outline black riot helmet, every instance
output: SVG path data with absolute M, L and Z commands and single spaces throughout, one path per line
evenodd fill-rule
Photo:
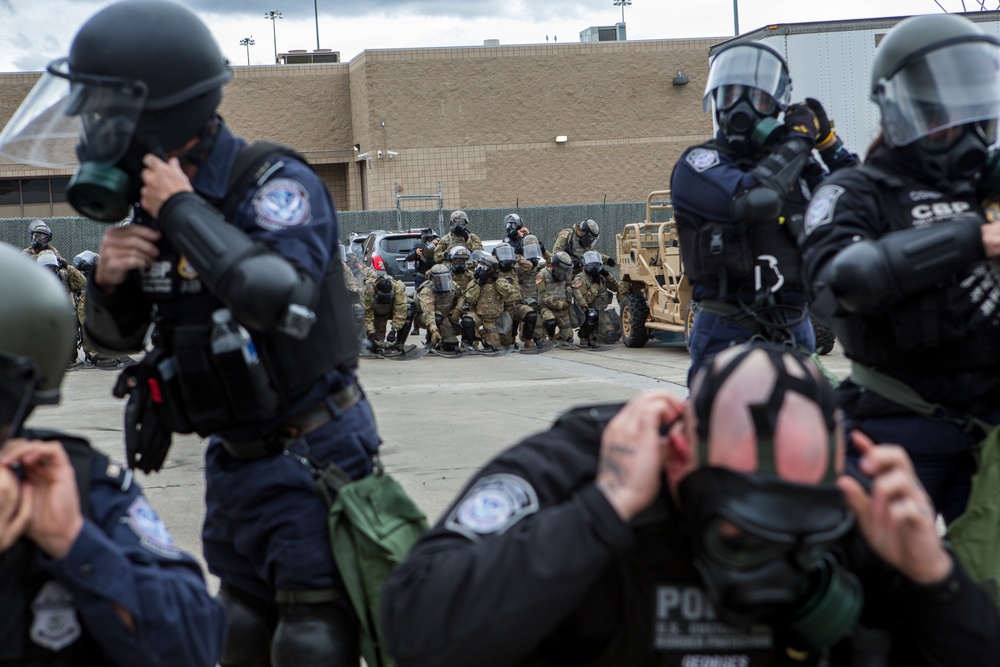
M 505 233 L 507 237 L 511 239 L 517 239 L 518 231 L 525 226 L 519 214 L 515 213 L 510 213 L 504 216 Z
M 375 301 L 381 304 L 387 304 L 391 302 L 393 297 L 394 287 L 393 281 L 390 277 L 382 275 L 374 283 L 375 296 L 374 294 Z
M 199 136 L 199 143 L 178 157 L 193 162 L 207 151 L 212 133 L 207 131 L 222 97 L 222 86 L 232 77 L 225 59 L 206 25 L 184 5 L 166 0 L 122 0 L 99 11 L 80 28 L 73 40 L 68 57 L 49 63 L 47 71 L 0 135 L 0 153 L 17 161 L 41 165 L 71 162 L 74 156 L 66 156 L 65 138 L 69 133 L 80 138 L 74 149 L 80 165 L 67 187 L 68 202 L 83 215 L 104 222 L 117 222 L 125 218 L 132 203 L 137 201 L 143 155 L 150 152 L 163 156 Z
M 1000 40 L 984 33 L 973 21 L 953 14 L 913 16 L 901 21 L 888 32 L 876 50 L 871 73 L 871 98 L 880 108 L 884 140 L 921 179 L 955 192 L 971 189 L 986 164 L 990 147 L 995 143 L 998 117 L 1000 113 Z
M 433 240 L 438 238 L 437 232 L 431 228 L 423 228 L 420 233 L 420 240 L 426 243 Z
M 42 404 L 53 404 L 59 402 L 59 387 L 76 342 L 76 317 L 63 284 L 31 258 L 12 246 L 0 242 L 0 319 L 4 324 L 0 328 L 0 441 L 15 434 L 34 406 Z
M 772 48 L 758 42 L 735 42 L 718 50 L 711 62 L 702 105 L 707 113 L 713 107 L 716 121 L 722 134 L 735 149 L 748 152 L 756 145 L 764 144 L 778 124 L 775 118 L 786 109 L 790 100 L 791 84 L 787 64 L 782 56 Z

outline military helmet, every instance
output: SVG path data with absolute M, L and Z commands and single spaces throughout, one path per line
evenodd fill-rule
M 74 83 L 107 86 L 116 81 L 135 87 L 138 95 L 144 92 L 140 120 L 133 136 L 155 135 L 164 151 L 177 148 L 199 133 L 207 121 L 213 117 L 222 97 L 222 86 L 232 78 L 229 67 L 210 30 L 192 11 L 178 3 L 167 0 L 122 0 L 99 11 L 82 26 L 75 36 L 65 63 L 67 77 Z
M 87 250 L 78 254 L 73 258 L 72 265 L 78 270 L 88 276 L 92 273 L 99 259 L 99 255 L 93 251 Z
M 576 225 L 580 245 L 585 248 L 589 248 L 600 235 L 600 229 L 597 223 L 593 219 L 588 219 L 582 221 Z
M 499 266 L 498 260 L 493 256 L 484 252 L 476 251 L 479 253 L 476 260 L 478 264 L 491 269 Z
M 59 402 L 59 386 L 76 343 L 76 317 L 63 285 L 35 261 L 8 244 L 0 243 L 0 321 L 5 322 L 0 328 L 0 418 L 7 426 L 21 407 L 21 419 L 26 415 L 25 405 L 52 404 Z
M 454 210 L 450 215 L 450 221 L 453 225 L 459 222 L 467 225 L 469 221 L 468 216 L 465 211 L 461 210 Z
M 562 268 L 572 268 L 574 264 L 572 257 L 566 251 L 560 251 L 552 254 L 551 262 L 553 269 Z
M 429 271 L 427 275 L 434 291 L 440 293 L 453 292 L 454 286 L 451 269 L 445 264 L 435 264 Z
M 448 250 L 448 259 L 455 263 L 455 261 L 468 262 L 471 258 L 471 254 L 467 247 L 460 245 L 456 245 Z
M 43 220 L 37 219 L 31 222 L 29 226 L 29 236 L 38 233 L 47 235 L 48 239 L 51 240 L 52 234 L 50 227 Z
M 59 261 L 57 256 L 52 250 L 44 250 L 37 255 L 36 260 L 38 264 L 51 270 L 58 270 L 60 267 Z

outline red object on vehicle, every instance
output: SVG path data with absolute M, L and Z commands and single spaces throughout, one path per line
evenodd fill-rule
M 386 270 L 385 264 L 383 258 L 377 254 L 373 254 L 371 258 L 373 268 L 377 271 L 381 271 L 385 272 Z

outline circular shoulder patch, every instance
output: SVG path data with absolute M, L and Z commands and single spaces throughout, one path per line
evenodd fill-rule
M 301 225 L 309 221 L 311 210 L 308 192 L 299 182 L 286 178 L 279 178 L 266 182 L 255 194 L 253 200 L 257 224 L 264 229 L 273 230 Z
M 522 478 L 511 474 L 502 473 L 487 476 L 478 480 L 451 512 L 445 522 L 445 528 L 464 534 L 474 540 L 483 535 L 500 534 L 525 517 L 538 511 L 539 505 L 536 492 L 530 484 Z
M 827 185 L 821 187 L 813 196 L 808 206 L 804 224 L 805 233 L 809 234 L 816 228 L 832 221 L 837 200 L 845 192 L 844 188 L 838 185 Z
M 134 499 L 128 510 L 128 525 L 139 539 L 142 546 L 155 553 L 170 558 L 179 558 L 180 552 L 166 526 L 145 497 L 139 496 Z
M 696 172 L 703 172 L 720 163 L 719 152 L 713 149 L 699 148 L 695 148 L 688 153 L 686 160 Z

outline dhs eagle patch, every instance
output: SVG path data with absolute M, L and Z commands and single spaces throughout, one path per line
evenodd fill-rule
M 129 505 L 127 523 L 139 539 L 143 547 L 164 557 L 171 558 L 180 558 L 180 552 L 166 526 L 145 497 L 139 496 Z
M 311 210 L 308 193 L 302 185 L 295 180 L 284 178 L 279 178 L 268 182 L 260 188 L 253 198 L 253 204 L 256 215 L 256 222 L 260 227 L 272 231 L 304 224 L 310 220 Z
M 500 534 L 525 517 L 538 511 L 539 505 L 536 492 L 530 484 L 522 478 L 511 474 L 502 473 L 487 476 L 477 481 L 450 513 L 445 522 L 445 528 L 462 534 L 473 540 L 478 540 L 481 535 Z
M 813 196 L 808 207 L 804 223 L 804 231 L 808 235 L 816 228 L 832 221 L 836 203 L 839 198 L 845 191 L 843 187 L 836 185 L 827 185 L 821 187 Z
M 713 149 L 697 148 L 688 153 L 686 160 L 696 172 L 700 173 L 706 171 L 720 163 L 719 155 L 717 151 Z

